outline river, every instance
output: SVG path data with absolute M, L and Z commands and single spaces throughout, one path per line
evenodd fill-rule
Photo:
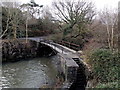
M 29 60 L 24 60 L 12 63 L 6 63 L 2 65 L 2 87 L 5 88 L 40 88 L 48 86 L 52 86 L 55 85 L 56 78 L 57 72 L 56 68 L 55 67 L 56 60 L 55 58 L 56 56 L 49 58 L 36 58 Z

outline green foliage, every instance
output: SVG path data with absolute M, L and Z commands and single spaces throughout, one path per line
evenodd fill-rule
M 40 17 L 39 19 L 35 19 L 36 23 L 31 24 L 30 25 L 28 24 L 28 29 L 31 30 L 29 36 L 33 35 L 32 36 L 45 36 L 45 35 L 54 34 L 56 32 L 56 29 L 58 28 L 58 24 L 51 21 L 49 18 L 43 18 L 42 20 Z M 32 19 L 30 21 L 32 22 Z M 36 33 L 38 33 L 36 34 Z M 43 33 L 44 32 L 44 33 Z M 37 35 L 38 34 L 38 35 Z
M 58 34 L 54 34 L 48 37 L 47 39 L 52 40 L 55 42 L 60 42 L 62 39 L 62 33 L 56 33 Z
M 93 52 L 90 56 L 90 58 L 88 62 L 91 66 L 94 72 L 100 83 L 104 82 L 105 83 L 110 82 L 114 82 L 118 81 L 119 77 L 118 76 L 119 71 L 120 71 L 119 67 L 120 63 L 120 53 L 114 53 L 109 50 L 101 49 L 94 51 Z
M 110 83 L 103 84 L 99 83 L 96 87 L 97 88 L 109 88 L 107 89 L 112 88 L 118 88 L 118 82 L 108 82 Z

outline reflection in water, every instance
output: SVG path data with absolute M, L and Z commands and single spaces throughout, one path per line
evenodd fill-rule
M 2 66 L 2 87 L 5 88 L 37 88 L 47 85 L 53 86 L 51 85 L 55 84 L 55 82 L 57 71 L 54 64 L 56 59 L 52 59 L 55 57 L 51 58 L 37 58 L 30 60 L 25 61 L 21 61 L 13 63 L 7 63 Z

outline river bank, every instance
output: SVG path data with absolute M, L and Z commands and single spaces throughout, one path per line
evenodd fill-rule
M 50 47 L 43 45 L 32 40 L 28 40 L 27 44 L 26 41 L 24 39 L 20 39 L 18 40 L 2 40 L 2 62 L 13 62 L 25 59 L 29 59 L 37 57 L 41 57 L 46 55 L 50 55 L 48 54 L 52 52 L 52 51 Z
M 2 43 L 2 62 L 9 62 L 13 61 L 11 62 L 22 60 L 20 59 L 24 59 L 36 57 L 37 53 L 36 55 L 36 49 L 37 51 L 36 46 L 36 42 L 32 41 L 27 40 L 29 41 L 26 43 L 25 40 L 3 40 Z

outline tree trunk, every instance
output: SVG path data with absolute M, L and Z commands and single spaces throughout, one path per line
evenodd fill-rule
M 28 41 L 28 18 L 27 16 L 26 23 L 26 44 Z
M 18 38 L 17 37 L 16 25 L 15 27 L 14 25 L 14 39 Z
M 120 2 L 119 0 L 119 4 L 118 13 L 118 50 L 120 53 Z
M 112 25 L 112 29 L 111 40 L 111 50 L 113 50 L 114 46 L 114 27 L 113 26 L 115 25 Z
M 7 18 L 7 23 L 5 31 L 1 34 L 0 38 L 2 38 L 8 30 L 9 26 L 9 20 L 12 18 Z
M 110 39 L 110 35 L 109 26 L 107 24 L 107 28 L 108 40 L 108 45 L 110 50 L 111 50 L 111 46 Z

